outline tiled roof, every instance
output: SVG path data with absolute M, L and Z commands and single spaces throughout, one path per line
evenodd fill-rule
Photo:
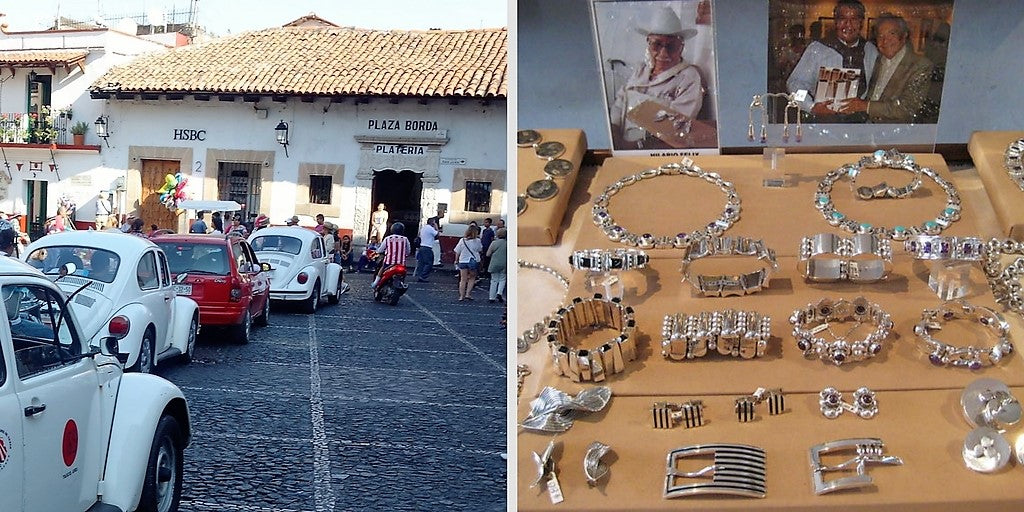
M 88 54 L 88 50 L 58 49 L 50 50 L 6 50 L 0 51 L 0 65 L 9 66 L 43 66 L 55 64 L 66 65 L 72 65 L 78 62 L 84 61 Z
M 205 43 L 139 57 L 125 65 L 113 68 L 93 84 L 93 92 L 192 93 L 310 96 L 368 96 L 505 98 L 507 89 L 507 29 L 443 31 L 384 31 L 348 28 L 322 27 L 313 28 L 281 27 L 221 38 Z

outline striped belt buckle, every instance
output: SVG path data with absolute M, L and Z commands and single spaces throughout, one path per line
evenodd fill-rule
M 766 455 L 762 448 L 748 445 L 723 443 L 687 446 L 670 451 L 667 458 L 667 468 L 664 495 L 665 499 L 702 495 L 730 495 L 755 498 L 764 498 L 766 494 Z M 684 458 L 712 455 L 713 463 L 695 471 L 685 471 L 678 469 L 678 461 Z M 698 479 L 702 481 L 681 485 L 677 484 L 677 479 Z

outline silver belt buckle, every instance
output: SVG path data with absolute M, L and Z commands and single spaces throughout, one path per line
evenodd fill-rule
M 728 495 L 757 498 L 764 498 L 766 494 L 766 466 L 764 449 L 754 446 L 738 444 L 707 444 L 684 447 L 673 450 L 668 453 L 664 499 L 702 495 Z M 699 470 L 687 472 L 677 469 L 677 462 L 682 458 L 713 455 L 713 463 Z M 677 485 L 676 480 L 683 479 L 700 479 L 700 482 Z
M 903 465 L 903 461 L 899 457 L 883 455 L 884 443 L 878 438 L 852 438 L 828 442 L 811 447 L 809 452 L 812 471 L 812 477 L 813 489 L 816 495 L 821 495 L 842 490 L 866 487 L 872 485 L 873 480 L 867 473 L 867 464 Z M 834 466 L 825 466 L 821 460 L 821 455 L 833 452 L 854 450 L 856 454 L 853 458 Z M 825 480 L 825 473 L 842 471 L 854 470 L 858 473 L 854 476 L 843 477 L 828 481 Z

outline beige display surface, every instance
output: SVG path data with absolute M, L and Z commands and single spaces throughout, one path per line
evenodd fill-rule
M 559 158 L 572 162 L 574 168 L 565 178 L 553 178 L 559 189 L 558 194 L 550 200 L 542 201 L 527 199 L 527 210 L 517 217 L 518 244 L 522 246 L 553 245 L 558 239 L 560 226 L 574 186 L 580 171 L 582 160 L 587 148 L 585 133 L 581 130 L 573 129 L 549 130 L 537 130 L 542 136 L 541 142 L 558 141 L 566 147 L 565 151 Z M 534 147 L 519 147 L 517 153 L 518 195 L 525 194 L 528 185 L 533 182 L 545 178 L 544 168 L 549 160 L 537 156 Z
M 732 396 L 682 395 L 638 397 L 614 396 L 604 411 L 577 420 L 567 433 L 554 437 L 525 431 L 518 436 L 518 510 L 576 511 L 599 510 L 722 510 L 726 509 L 803 510 L 922 511 L 926 510 L 1019 511 L 1024 500 L 1024 486 L 1020 485 L 1023 469 L 1012 464 L 998 474 L 977 474 L 963 467 L 961 452 L 964 439 L 972 428 L 959 413 L 960 389 L 920 391 L 877 391 L 879 415 L 867 421 L 847 412 L 831 421 L 819 412 L 817 393 L 786 394 L 786 413 L 769 417 L 765 404 L 758 406 L 756 420 L 741 424 L 732 413 Z M 758 446 L 766 450 L 767 492 L 766 498 L 706 497 L 663 499 L 667 453 L 674 448 L 703 443 L 738 443 Z M 903 458 L 903 466 L 868 465 L 867 473 L 874 480 L 871 487 L 817 496 L 813 493 L 808 451 L 811 446 L 829 441 L 858 437 L 876 437 L 885 442 L 886 454 Z M 650 406 L 656 401 L 682 401 L 696 398 L 705 400 L 706 425 L 694 428 L 652 429 Z M 564 501 L 552 506 L 545 489 L 530 486 L 537 474 L 531 452 L 542 453 L 552 438 L 560 444 L 554 456 Z M 601 461 L 608 464 L 610 475 L 596 487 L 587 486 L 582 463 L 587 446 L 596 439 L 613 448 Z M 678 466 L 691 472 L 710 464 L 711 458 L 693 459 Z M 832 466 L 853 457 L 852 453 L 830 454 L 824 462 Z M 1012 428 L 1006 435 L 1012 446 L 1021 430 Z M 528 399 L 520 402 L 520 419 L 527 414 Z M 856 473 L 829 473 L 828 480 Z M 855 390 L 837 387 L 847 398 Z M 1024 388 L 1012 388 L 1015 396 L 1024 396 Z
M 635 307 L 640 338 L 638 359 L 603 383 L 613 388 L 613 400 L 603 412 L 581 419 L 567 433 L 555 436 L 521 430 L 518 439 L 518 510 L 772 509 L 947 510 L 1018 510 L 1024 501 L 1024 486 L 1017 485 L 1024 468 L 1011 467 L 996 475 L 979 475 L 964 468 L 959 451 L 971 427 L 960 417 L 958 401 L 963 386 L 981 377 L 1001 379 L 1019 391 L 1024 388 L 1024 361 L 1016 352 L 998 365 L 975 371 L 931 366 L 913 331 L 923 309 L 941 304 L 927 284 L 929 266 L 904 254 L 901 243 L 894 242 L 894 265 L 889 280 L 878 284 L 805 283 L 798 269 L 798 244 L 802 236 L 823 232 L 843 233 L 827 224 L 812 202 L 817 182 L 826 171 L 857 159 L 860 155 L 786 155 L 782 165 L 796 177 L 797 187 L 766 190 L 761 156 L 692 157 L 696 164 L 733 182 L 742 200 L 743 216 L 726 234 L 762 238 L 778 253 L 779 268 L 766 291 L 743 297 L 701 298 L 680 275 L 681 250 L 652 250 L 648 270 L 623 272 L 626 304 Z M 896 325 L 881 354 L 872 359 L 840 366 L 805 357 L 796 347 L 788 319 L 794 309 L 827 297 L 852 299 L 861 294 L 890 313 Z M 744 443 L 767 449 L 768 495 L 764 500 L 729 497 L 662 499 L 666 453 L 673 448 L 708 442 Z M 773 337 L 766 357 L 746 361 L 712 353 L 701 359 L 673 362 L 659 353 L 663 315 L 729 309 L 757 310 L 772 315 Z M 717 217 L 726 200 L 718 188 L 702 180 L 684 176 L 663 176 L 628 187 L 612 199 L 610 212 L 630 232 L 669 235 L 698 228 Z M 868 468 L 876 487 L 817 497 L 812 492 L 807 448 L 815 444 L 851 437 L 879 437 L 887 444 L 887 453 L 904 458 L 905 466 Z M 909 199 L 858 201 L 844 180 L 836 185 L 831 196 L 838 209 L 861 222 L 913 225 L 935 217 L 945 205 L 945 193 L 927 177 L 921 189 Z M 850 399 L 854 390 L 864 385 L 876 391 L 881 413 L 873 420 L 862 420 L 847 412 L 834 421 L 822 417 L 817 404 L 819 390 L 833 385 Z M 656 400 L 679 401 L 704 399 L 709 422 L 701 428 L 652 429 L 650 407 Z M 759 387 L 781 387 L 786 394 L 788 413 L 770 417 L 764 404 L 757 406 L 758 420 L 739 424 L 733 412 L 733 400 Z M 565 502 L 552 506 L 545 491 L 528 487 L 537 474 L 530 453 L 541 453 L 551 438 L 562 444 L 555 454 Z M 530 401 L 544 385 L 573 393 L 595 384 L 573 382 L 552 372 L 550 357 L 543 357 L 523 391 L 517 417 L 520 421 L 528 415 Z M 589 189 L 590 198 L 618 179 L 671 160 L 647 158 L 611 158 L 599 170 Z M 610 479 L 596 488 L 588 487 L 581 468 L 586 446 L 596 440 L 612 446 Z M 982 326 L 956 320 L 934 336 L 951 344 L 991 347 L 993 340 Z M 753 257 L 715 257 L 697 260 L 690 268 L 696 273 L 746 272 L 764 265 Z M 582 224 L 575 248 L 616 247 L 591 223 L 589 207 L 582 207 L 573 222 Z M 968 300 L 975 304 L 996 307 L 977 263 L 971 271 L 972 287 Z M 872 185 L 883 180 L 896 187 L 905 184 L 911 175 L 905 171 L 867 170 L 858 185 Z M 962 217 L 943 233 L 968 237 L 979 232 L 972 204 L 964 203 Z M 919 162 L 951 180 L 950 173 L 939 155 L 915 155 Z M 587 296 L 582 272 L 573 273 L 569 296 Z M 611 331 L 605 330 L 583 336 L 580 346 L 596 347 Z M 1007 313 L 1013 340 L 1020 342 L 1021 318 Z M 541 341 L 530 350 L 545 354 L 549 348 Z M 692 460 L 687 467 L 692 472 L 705 465 Z M 1011 430 L 1007 437 L 1012 445 L 1019 431 Z M 837 456 L 828 460 L 833 465 L 849 458 Z M 832 328 L 844 334 L 846 323 Z
M 1004 166 L 1005 152 L 1009 144 L 1024 137 L 1024 131 L 982 131 L 973 133 L 969 141 L 968 148 L 1002 228 L 1003 233 L 1017 240 L 1024 240 L 1024 193 L 1010 177 Z
M 766 188 L 761 183 L 768 173 L 762 156 L 695 156 L 691 159 L 706 172 L 716 172 L 733 183 L 741 200 L 741 217 L 726 233 L 731 236 L 748 236 L 763 239 L 779 255 L 797 255 L 801 237 L 823 232 L 845 233 L 829 225 L 813 203 L 818 182 L 828 171 L 859 159 L 860 154 L 791 154 L 784 157 L 781 164 L 783 171 L 792 175 L 796 187 Z M 659 236 L 670 236 L 702 228 L 722 214 L 726 199 L 719 188 L 699 178 L 678 175 L 661 176 L 626 187 L 611 199 L 608 210 L 618 224 L 635 234 L 649 233 Z M 945 207 L 947 194 L 932 180 L 925 177 L 922 185 L 910 198 L 894 199 L 857 200 L 846 179 L 835 184 L 831 196 L 836 208 L 854 220 L 891 228 L 896 225 L 913 226 L 935 218 Z M 600 194 L 606 186 L 627 175 L 631 175 L 679 159 L 614 157 L 605 160 L 590 188 L 591 197 Z M 862 173 L 857 184 L 869 186 L 884 181 L 896 187 L 910 183 L 913 174 L 903 170 L 869 169 Z M 622 246 L 610 240 L 595 226 L 591 229 L 581 229 L 576 248 L 604 248 Z M 969 204 L 964 204 L 961 219 L 945 230 L 943 235 L 976 235 L 976 215 Z M 920 166 L 931 168 L 944 178 L 950 181 L 951 175 L 941 156 L 936 154 L 914 154 Z M 678 257 L 680 250 L 661 249 L 649 251 L 653 258 Z M 573 221 L 592 223 L 591 215 L 586 211 L 584 216 Z

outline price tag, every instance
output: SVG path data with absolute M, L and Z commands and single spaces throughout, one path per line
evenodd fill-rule
M 560 486 L 556 476 L 553 473 L 547 483 L 548 492 L 552 503 L 555 504 L 561 503 L 564 500 Z
M 808 91 L 807 90 L 799 89 L 793 96 L 794 100 L 798 102 L 802 102 L 806 100 L 808 95 Z

